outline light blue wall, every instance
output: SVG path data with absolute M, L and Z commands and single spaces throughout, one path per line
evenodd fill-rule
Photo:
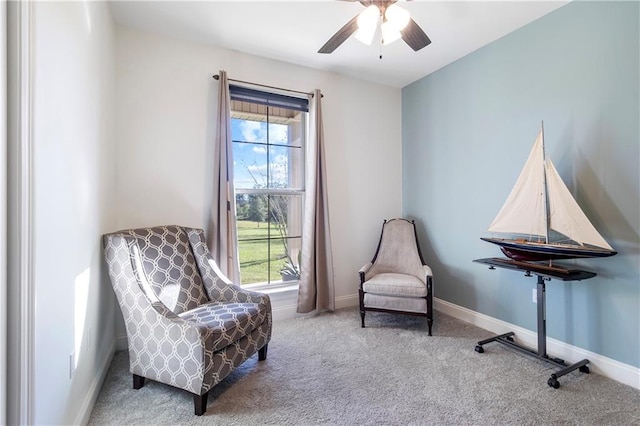
M 640 11 L 638 2 L 573 2 L 505 37 L 402 89 L 403 143 L 403 214 L 416 219 L 425 258 L 434 270 L 436 298 L 536 331 L 536 305 L 531 302 L 535 278 L 525 278 L 521 273 L 504 270 L 491 271 L 471 260 L 502 255 L 498 248 L 479 239 L 502 206 L 523 165 L 544 119 L 546 150 L 585 213 L 619 254 L 611 258 L 569 261 L 573 266 L 597 272 L 598 276 L 590 280 L 565 283 L 555 280 L 547 283 L 547 335 L 636 367 L 640 367 L 640 226 L 639 31 Z

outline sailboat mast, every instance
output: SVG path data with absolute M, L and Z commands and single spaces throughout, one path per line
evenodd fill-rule
M 544 211 L 546 227 L 545 243 L 549 244 L 550 224 L 550 212 L 548 199 L 547 178 L 547 171 L 546 156 L 544 140 L 544 123 L 545 122 L 541 121 L 542 146 L 543 168 L 543 195 Z

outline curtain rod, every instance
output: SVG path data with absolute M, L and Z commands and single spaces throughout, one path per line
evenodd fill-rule
M 283 88 L 256 83 L 239 80 L 228 78 L 228 81 L 239 83 L 247 84 L 257 86 L 273 89 L 295 93 L 309 95 L 313 96 L 315 95 L 311 92 L 306 92 Z M 217 73 L 216 75 L 212 75 L 215 80 L 219 80 L 220 77 Z M 320 97 L 324 97 L 323 93 Z

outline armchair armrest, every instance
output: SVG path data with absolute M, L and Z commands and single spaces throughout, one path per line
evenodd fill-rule
M 433 277 L 433 275 L 432 271 L 430 267 L 426 265 L 423 265 L 423 267 L 424 273 L 426 277 Z
M 426 265 L 423 265 L 424 272 L 426 277 L 426 282 L 428 295 L 427 298 L 429 306 L 429 311 L 431 311 L 431 307 L 433 294 L 433 275 L 432 271 L 430 267 Z
M 368 263 L 362 266 L 358 272 L 359 272 L 360 282 L 360 287 L 362 287 L 362 285 L 366 280 L 366 273 L 370 270 L 372 266 L 372 262 L 368 262 Z
M 212 353 L 207 348 L 207 340 L 212 338 L 213 330 L 203 325 L 188 321 L 178 316 L 160 302 L 152 302 L 152 309 L 146 312 L 133 327 L 138 328 L 140 332 L 130 336 L 129 341 L 130 370 L 134 374 L 184 389 L 195 394 L 200 394 L 202 389 L 206 366 L 210 364 Z M 196 371 L 186 371 L 182 374 L 176 374 L 176 365 L 188 365 Z M 175 347 L 180 347 L 181 351 L 177 359 L 174 352 Z M 190 377 L 186 381 L 183 377 Z
M 365 273 L 371 268 L 372 264 L 370 261 L 369 263 L 368 263 L 364 265 L 360 268 L 359 273 Z

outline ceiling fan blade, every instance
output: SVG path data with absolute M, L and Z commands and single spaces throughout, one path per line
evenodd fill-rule
M 388 7 L 389 5 L 394 4 L 399 2 L 399 0 L 340 0 L 343 1 L 358 1 L 363 5 L 366 7 L 373 4 L 379 7 L 384 8 Z M 402 2 L 408 2 L 413 0 L 405 0 Z
M 338 47 L 358 29 L 357 22 L 358 14 L 346 24 L 331 37 L 320 49 L 318 53 L 326 54 L 331 53 Z
M 365 6 L 366 7 L 373 3 L 376 0 L 339 0 L 337 1 L 352 2 L 358 2 Z
M 425 47 L 431 43 L 431 41 L 424 31 L 420 27 L 413 19 L 410 19 L 409 23 L 401 32 L 402 39 L 415 51 L 417 51 Z

